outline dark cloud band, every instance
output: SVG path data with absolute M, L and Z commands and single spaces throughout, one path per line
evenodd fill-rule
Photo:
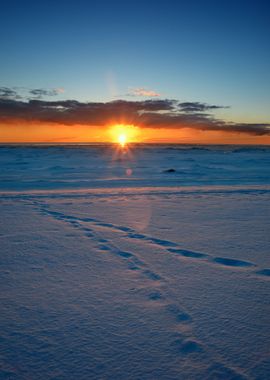
M 189 102 L 181 103 L 176 100 L 164 99 L 137 101 L 132 101 L 118 100 L 104 103 L 100 102 L 79 102 L 75 100 L 51 101 L 47 101 L 38 99 L 26 101 L 19 100 L 8 97 L 2 97 L 0 100 L 0 121 L 7 123 L 17 120 L 28 122 L 32 121 L 62 124 L 70 125 L 81 124 L 92 126 L 103 126 L 110 123 L 125 123 L 134 124 L 146 128 L 171 128 L 175 129 L 190 128 L 201 130 L 221 131 L 243 133 L 254 135 L 270 135 L 270 124 L 266 123 L 262 124 L 258 123 L 251 124 L 247 123 L 229 123 L 215 118 L 210 112 L 224 106 L 209 105 L 204 103 L 194 102 Z

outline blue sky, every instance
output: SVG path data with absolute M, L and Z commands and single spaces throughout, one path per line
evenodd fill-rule
M 1 4 L 1 43 L 0 78 L 1 86 L 35 88 L 63 88 L 65 92 L 58 95 L 58 99 L 76 99 L 80 101 L 107 101 L 115 99 L 132 99 L 127 95 L 135 89 L 142 88 L 159 93 L 162 98 L 177 99 L 181 101 L 196 101 L 228 106 L 232 107 L 218 110 L 215 115 L 224 119 L 245 122 L 270 122 L 270 83 L 269 14 L 270 6 L 267 1 L 136 1 L 67 1 L 12 1 Z

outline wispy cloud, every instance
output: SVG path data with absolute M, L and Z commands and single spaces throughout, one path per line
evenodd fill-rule
M 52 101 L 37 99 L 33 99 L 26 101 L 5 97 L 0 99 L 0 121 L 3 123 L 14 123 L 19 121 L 28 122 L 54 123 L 59 124 L 72 125 L 81 124 L 90 126 L 98 126 L 102 127 L 112 123 L 127 123 L 137 125 L 143 128 L 159 128 L 176 129 L 189 128 L 206 131 L 218 131 L 244 133 L 252 135 L 270 135 L 270 123 L 241 123 L 227 122 L 217 118 L 210 112 L 225 106 L 212 105 L 198 102 L 187 102 L 183 103 L 173 99 L 151 99 L 139 101 L 133 101 L 117 100 L 105 103 L 99 102 L 81 102 L 74 100 Z
M 17 99 L 21 98 L 21 97 L 15 89 L 6 87 L 0 87 L 0 99 Z
M 0 87 L 0 99 L 17 99 L 15 100 L 21 99 L 28 100 L 33 98 L 40 99 L 44 97 L 49 97 L 56 96 L 60 94 L 64 93 L 64 89 L 60 87 L 58 88 L 49 89 L 43 88 L 31 89 L 23 87 L 11 87 L 13 88 L 5 87 Z
M 223 108 L 229 108 L 228 106 L 224 106 L 212 105 L 204 103 L 198 102 L 181 102 L 183 103 L 179 103 L 178 106 L 179 110 L 183 111 L 188 113 L 201 112 L 209 111 Z
M 160 94 L 152 90 L 150 90 L 142 87 L 140 88 L 131 88 L 127 95 L 130 96 L 147 97 L 160 97 Z
M 35 89 L 29 90 L 29 94 L 35 96 L 33 97 L 41 98 L 47 96 L 51 97 L 52 96 L 56 96 L 62 93 L 64 93 L 64 89 L 63 88 L 59 88 L 49 89 L 37 88 L 39 89 Z

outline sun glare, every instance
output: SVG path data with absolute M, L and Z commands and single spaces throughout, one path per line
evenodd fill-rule
M 121 133 L 118 137 L 118 141 L 122 148 L 123 147 L 126 145 L 127 138 L 125 134 L 123 133 Z
M 117 125 L 113 125 L 109 130 L 110 135 L 113 142 L 117 143 L 123 148 L 129 143 L 138 141 L 139 128 L 134 126 L 135 125 L 118 124 Z

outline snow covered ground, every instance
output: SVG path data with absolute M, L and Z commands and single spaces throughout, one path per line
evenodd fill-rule
M 0 207 L 1 217 L 0 241 L 1 251 L 1 366 L 0 379 L 11 379 L 270 379 L 269 329 L 270 293 L 269 212 L 270 180 L 269 176 L 270 148 L 224 147 L 139 146 L 125 152 L 116 152 L 114 147 L 105 146 L 79 147 L 4 147 L 0 148 L 1 181 L 0 185 L 1 199 Z

